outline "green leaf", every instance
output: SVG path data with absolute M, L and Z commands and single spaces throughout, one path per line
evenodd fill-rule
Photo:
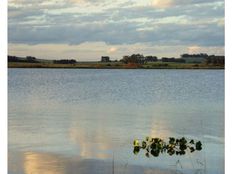
M 180 150 L 180 155 L 184 155 L 185 153 L 186 152 L 182 150 L 181 152 Z
M 194 140 L 193 139 L 188 143 L 193 144 L 194 144 Z
M 179 148 L 181 149 L 179 150 L 186 150 L 187 148 L 188 147 L 184 144 L 181 144 Z
M 169 144 L 175 144 L 175 138 L 171 137 L 169 137 Z
M 139 153 L 140 149 L 140 147 L 134 147 L 134 149 L 133 153 L 136 155 Z
M 157 149 L 157 143 L 153 142 L 150 146 L 150 148 L 154 150 Z
M 139 140 L 136 139 L 136 141 L 135 139 L 133 143 L 134 147 L 136 147 L 141 146 L 139 144 Z
M 169 149 L 167 152 L 171 157 L 174 153 L 175 155 L 175 150 L 174 149 Z
M 186 144 L 187 142 L 187 141 L 183 136 L 180 140 L 180 144 Z
M 151 150 L 151 154 L 155 157 L 158 157 L 160 152 L 159 150 Z
M 201 149 L 202 151 L 202 144 L 199 140 L 196 144 L 196 150 L 200 151 Z
M 150 156 L 148 152 L 144 155 L 147 155 L 145 156 L 149 158 Z
M 159 138 L 152 138 L 152 140 L 153 142 L 158 143 L 159 142 Z
M 134 154 L 138 154 L 141 149 L 142 149 L 146 150 L 146 154 L 145 152 L 146 157 L 150 157 L 150 155 L 155 156 L 153 157 L 158 157 L 160 153 L 165 153 L 167 152 L 170 156 L 175 154 L 176 155 L 185 155 L 188 149 L 189 149 L 192 154 L 195 150 L 196 150 L 200 151 L 202 148 L 202 143 L 199 141 L 195 143 L 196 142 L 192 139 L 188 142 L 185 137 L 183 137 L 179 139 L 177 139 L 173 137 L 169 137 L 169 143 L 167 143 L 163 140 L 159 138 L 155 137 L 157 138 L 146 137 L 146 141 L 142 141 L 141 144 L 141 146 L 139 140 L 135 139 L 133 143 L 134 147 Z
M 142 148 L 145 149 L 147 145 L 147 144 L 144 140 L 142 143 Z
M 190 151 L 191 153 L 195 151 L 194 147 L 190 147 Z

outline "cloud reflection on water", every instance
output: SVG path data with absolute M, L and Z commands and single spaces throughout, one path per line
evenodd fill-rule
M 28 152 L 24 154 L 24 168 L 25 174 L 63 174 L 65 173 L 64 164 L 60 158 L 46 153 L 38 153 L 32 152 Z
M 71 142 L 76 143 L 80 150 L 79 156 L 86 158 L 94 158 L 101 159 L 110 158 L 113 156 L 112 155 L 105 153 L 110 150 L 112 146 L 112 143 L 110 142 L 108 137 L 106 133 L 99 128 L 100 129 L 96 130 L 95 135 L 91 136 L 92 137 L 90 141 L 89 137 L 88 132 L 84 129 L 80 127 L 71 127 L 70 130 L 69 134 Z
M 9 161 L 13 160 L 15 163 L 12 169 L 12 163 L 9 163 L 10 167 L 8 173 L 27 174 L 85 174 L 107 174 L 112 173 L 112 170 L 114 170 L 114 173 L 121 174 L 127 173 L 130 174 L 142 174 L 140 173 L 149 174 L 153 173 L 160 174 L 170 174 L 174 172 L 170 170 L 164 170 L 156 168 L 133 165 L 117 164 L 116 162 L 112 168 L 112 162 L 110 161 L 99 160 L 83 159 L 80 157 L 73 158 L 69 158 L 56 154 L 41 152 L 27 152 L 23 153 L 15 152 L 10 152 L 9 155 L 10 156 Z

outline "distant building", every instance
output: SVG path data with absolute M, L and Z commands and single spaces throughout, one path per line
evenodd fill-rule
M 101 62 L 110 62 L 110 57 L 108 56 L 102 56 L 101 58 Z

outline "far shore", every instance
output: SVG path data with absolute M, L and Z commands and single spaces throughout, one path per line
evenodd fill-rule
M 46 63 L 38 63 L 18 62 L 8 62 L 8 68 L 55 68 L 82 69 L 224 69 L 224 65 L 218 65 L 199 63 L 186 63 L 164 62 L 155 62 L 143 64 L 130 64 L 132 63 L 127 64 L 120 62 L 80 62 L 72 64 L 66 64 Z

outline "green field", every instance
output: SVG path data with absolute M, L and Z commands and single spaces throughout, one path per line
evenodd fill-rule
M 224 65 L 215 65 L 200 63 L 202 64 L 186 63 L 182 63 L 166 62 L 168 63 L 162 62 L 152 62 L 144 64 L 125 64 L 121 62 L 110 62 L 106 63 L 100 62 L 80 62 L 73 64 L 55 64 L 51 62 L 47 61 L 49 62 L 32 63 L 22 62 L 8 62 L 8 68 L 79 68 L 100 69 L 224 69 Z

